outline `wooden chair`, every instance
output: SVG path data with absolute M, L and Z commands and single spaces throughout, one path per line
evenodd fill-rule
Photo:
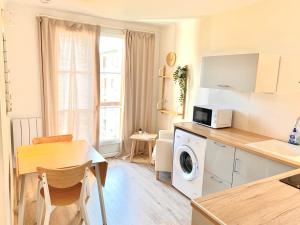
M 38 217 L 37 218 L 37 224 L 40 225 L 42 224 L 43 214 L 45 214 L 44 219 L 44 225 L 48 225 L 49 224 L 51 212 L 53 211 L 56 206 L 65 206 L 76 203 L 80 206 L 81 219 L 83 219 L 86 225 L 89 225 L 89 222 L 86 209 L 86 202 L 87 194 L 86 192 L 88 184 L 88 171 L 92 164 L 92 161 L 88 161 L 82 165 L 74 167 L 58 169 L 50 169 L 39 167 L 38 166 L 37 171 L 41 178 L 39 182 L 37 208 Z
M 64 135 L 51 136 L 45 137 L 37 137 L 32 139 L 32 144 L 41 144 L 45 143 L 62 142 L 68 142 L 72 141 L 73 137 L 73 135 L 71 134 L 68 134 Z

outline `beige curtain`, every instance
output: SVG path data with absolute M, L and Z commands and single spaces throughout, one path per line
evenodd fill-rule
M 84 139 L 98 148 L 99 146 L 99 116 L 100 94 L 99 42 L 100 29 L 99 26 L 83 24 L 43 17 L 39 17 L 39 37 L 42 69 L 41 77 L 43 100 L 42 106 L 43 110 L 44 128 L 46 135 L 54 135 L 72 133 L 75 139 Z
M 151 132 L 153 109 L 152 105 L 154 60 L 155 40 L 155 35 L 150 33 L 127 31 L 126 34 L 125 72 L 124 91 L 124 101 L 123 128 L 123 153 L 128 153 L 129 151 L 131 142 L 129 136 L 140 128 L 147 132 Z

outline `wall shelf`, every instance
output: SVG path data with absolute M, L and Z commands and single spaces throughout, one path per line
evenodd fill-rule
M 167 81 L 165 80 L 173 80 L 173 75 L 169 73 L 169 70 L 167 73 L 167 69 L 165 65 L 159 69 L 159 72 L 158 77 L 159 77 L 161 82 L 160 87 L 160 95 L 159 99 L 160 99 L 157 104 L 157 109 L 160 113 L 172 116 L 181 116 L 184 120 L 185 114 L 185 104 L 186 94 L 185 92 L 182 108 L 182 112 L 178 112 L 173 110 L 165 109 L 167 108 L 165 104 L 166 102 L 165 94 L 166 84 Z
M 175 116 L 182 116 L 183 114 L 184 113 L 179 113 L 175 111 L 172 110 L 162 109 L 157 110 L 161 113 L 170 115 Z
M 172 76 L 160 75 L 157 77 L 168 79 L 172 79 Z

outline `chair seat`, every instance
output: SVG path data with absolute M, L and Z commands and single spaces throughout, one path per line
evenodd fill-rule
M 52 205 L 59 206 L 64 206 L 69 205 L 76 202 L 80 197 L 82 183 L 79 183 L 74 186 L 69 188 L 59 189 L 61 188 L 56 188 L 49 186 L 49 190 L 51 202 Z M 41 196 L 44 198 L 44 191 L 42 188 L 40 191 Z

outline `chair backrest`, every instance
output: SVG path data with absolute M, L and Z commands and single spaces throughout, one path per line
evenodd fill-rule
M 79 166 L 65 168 L 59 169 L 46 169 L 48 168 L 37 167 L 37 170 L 38 174 L 42 176 L 45 172 L 47 179 L 47 181 L 48 185 L 57 188 L 66 188 L 71 187 L 77 184 L 83 180 L 86 168 L 90 168 L 92 164 L 91 160 Z
M 71 134 L 68 134 L 64 135 L 51 136 L 45 137 L 37 137 L 32 139 L 32 144 L 41 144 L 45 143 L 62 142 L 68 142 L 72 141 L 73 137 L 73 135 Z

